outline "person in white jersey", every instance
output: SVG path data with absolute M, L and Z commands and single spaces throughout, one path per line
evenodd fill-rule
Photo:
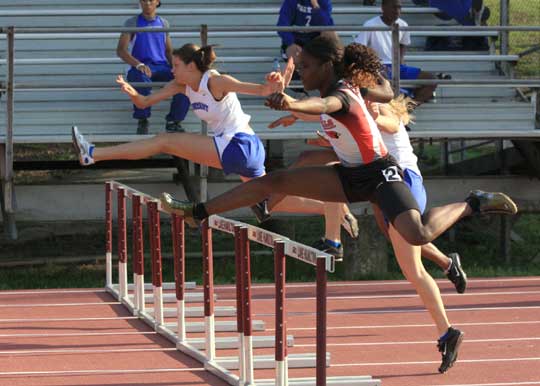
M 402 95 L 388 104 L 367 103 L 368 109 L 375 120 L 390 154 L 394 156 L 403 170 L 404 180 L 417 202 L 422 214 L 426 210 L 427 196 L 421 173 L 418 167 L 417 160 L 405 126 L 410 120 L 407 98 Z M 454 285 L 457 293 L 464 293 L 467 285 L 467 276 L 461 265 L 460 257 L 458 253 L 443 254 L 432 242 L 421 246 L 421 255 L 439 266 L 444 272 L 446 276 Z M 388 225 L 378 207 L 374 205 L 374 215 L 381 230 L 387 236 Z
M 226 175 L 232 173 L 240 175 L 242 182 L 265 175 L 265 150 L 262 143 L 249 124 L 250 116 L 244 113 L 236 93 L 264 96 L 283 89 L 286 78 L 290 78 L 294 69 L 292 62 L 285 69 L 283 74 L 275 72 L 268 75 L 264 84 L 242 82 L 229 75 L 223 75 L 210 67 L 217 58 L 212 46 L 200 47 L 193 44 L 186 44 L 173 52 L 173 70 L 174 79 L 158 91 L 148 95 L 141 95 L 119 75 L 117 80 L 123 92 L 129 96 L 134 104 L 140 108 L 148 107 L 180 93 L 184 94 L 189 98 L 192 109 L 199 118 L 207 123 L 213 137 L 184 132 L 160 133 L 153 137 L 115 146 L 97 147 L 86 140 L 76 127 L 72 128 L 73 143 L 82 166 L 87 166 L 101 161 L 122 159 L 131 160 L 146 158 L 158 154 L 164 153 L 223 170 Z M 324 215 L 324 203 L 300 197 L 289 197 L 274 208 L 275 211 L 294 212 Z M 257 217 L 264 210 L 265 200 L 261 201 L 251 207 Z M 342 218 L 343 227 L 349 228 L 350 219 Z
M 203 203 L 194 203 L 177 200 L 167 193 L 162 193 L 161 204 L 167 211 L 181 215 L 195 224 L 211 215 L 256 203 L 274 193 L 305 197 L 330 202 L 350 202 L 369 201 L 376 202 L 389 222 L 389 236 L 404 273 L 411 281 L 411 276 L 418 277 L 420 286 L 418 292 L 435 321 L 440 336 L 438 344 L 443 359 L 438 371 L 446 372 L 456 360 L 463 333 L 457 329 L 452 328 L 446 316 L 438 287 L 431 278 L 422 274 L 420 257 L 412 249 L 432 241 L 461 218 L 477 213 L 498 213 L 517 214 L 517 207 L 511 199 L 502 193 L 471 192 L 465 201 L 431 209 L 422 217 L 417 203 L 403 180 L 403 174 L 396 160 L 389 155 L 376 124 L 367 109 L 359 89 L 358 78 L 362 76 L 362 60 L 357 53 L 359 44 L 352 44 L 346 47 L 345 54 L 335 41 L 321 36 L 309 41 L 302 49 L 300 73 L 304 87 L 308 90 L 318 90 L 321 96 L 297 100 L 283 93 L 275 93 L 268 97 L 267 104 L 270 108 L 320 116 L 321 125 L 340 161 L 334 165 L 312 166 L 276 171 L 238 186 Z
M 387 70 L 390 79 L 392 75 L 392 35 L 391 31 L 362 31 L 355 37 L 355 42 L 365 45 L 372 48 L 376 51 Z M 408 23 L 400 17 L 402 5 L 400 0 L 382 0 L 382 14 L 366 21 L 364 27 L 390 27 L 395 23 L 402 27 L 408 26 Z M 400 79 L 412 80 L 417 79 L 435 79 L 434 75 L 428 72 L 423 71 L 419 68 L 404 64 L 404 58 L 406 47 L 411 44 L 410 31 L 399 31 L 400 55 Z M 426 85 L 413 89 L 402 89 L 401 91 L 412 97 L 415 101 L 417 105 L 424 103 L 433 97 L 433 93 L 436 89 L 436 85 Z M 449 78 L 448 74 L 440 74 L 440 77 Z

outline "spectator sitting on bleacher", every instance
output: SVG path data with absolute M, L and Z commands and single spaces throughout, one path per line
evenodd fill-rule
M 392 40 L 391 31 L 361 31 L 355 39 L 355 42 L 371 47 L 377 52 L 388 72 L 388 75 L 391 79 L 392 47 Z M 400 0 L 382 0 L 382 15 L 368 20 L 363 24 L 366 27 L 392 26 L 395 22 L 401 27 L 405 27 L 409 25 L 400 17 L 402 4 Z M 416 104 L 421 104 L 431 99 L 436 88 L 436 85 L 427 85 L 410 90 L 401 90 L 415 100 Z M 400 79 L 435 79 L 434 75 L 428 72 L 423 71 L 419 68 L 401 64 L 400 67 Z M 400 31 L 399 35 L 400 47 L 400 60 L 402 64 L 405 53 L 405 47 L 411 43 L 409 31 Z M 440 74 L 440 77 L 448 78 L 448 75 Z
M 117 47 L 117 55 L 131 67 L 127 73 L 127 81 L 132 82 L 142 82 L 146 83 L 157 82 L 168 82 L 174 78 L 171 72 L 172 54 L 172 42 L 168 33 L 152 33 L 138 32 L 136 33 L 122 33 L 119 39 Z M 169 28 L 169 22 L 157 15 L 157 9 L 161 4 L 161 0 L 140 0 L 142 11 L 139 15 L 130 18 L 125 22 L 124 27 Z M 181 123 L 184 119 L 189 108 L 189 100 L 184 94 L 176 94 L 172 99 L 169 113 L 166 118 L 167 122 L 165 127 L 167 131 L 181 131 Z M 134 105 L 133 118 L 138 120 L 137 134 L 147 134 L 149 125 L 148 119 L 151 114 L 151 108 L 140 109 Z M 136 89 L 142 95 L 148 95 L 152 92 L 150 86 Z
M 487 20 L 490 16 L 490 9 L 484 5 L 483 0 L 412 0 L 417 4 L 421 4 L 420 1 L 425 1 L 431 7 L 437 8 L 442 11 L 435 16 L 443 20 L 449 20 L 454 19 L 460 24 L 466 26 L 483 26 L 487 25 Z M 484 36 L 467 36 L 451 39 L 450 37 L 430 36 L 426 41 L 426 50 L 489 50 L 488 38 Z
M 283 0 L 280 10 L 277 26 L 333 26 L 334 22 L 331 15 L 332 11 L 332 7 L 331 0 Z M 310 32 L 299 32 L 278 32 L 282 42 L 281 49 L 282 57 L 285 61 L 291 56 L 296 64 L 303 45 L 319 35 L 325 35 L 340 40 L 334 31 Z M 298 80 L 301 79 L 295 70 L 292 80 Z M 303 92 L 303 88 L 296 88 L 297 91 Z
M 445 20 L 454 19 L 463 26 L 477 26 L 486 25 L 486 21 L 490 16 L 490 9 L 484 5 L 483 0 L 411 0 L 417 5 L 435 7 L 443 12 L 437 15 L 438 17 Z

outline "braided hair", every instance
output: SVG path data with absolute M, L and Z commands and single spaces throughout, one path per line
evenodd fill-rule
M 376 52 L 372 49 L 364 45 L 357 43 L 351 43 L 345 47 L 343 59 L 343 78 L 356 87 L 365 87 L 367 88 L 376 86 L 381 73 L 385 70 Z

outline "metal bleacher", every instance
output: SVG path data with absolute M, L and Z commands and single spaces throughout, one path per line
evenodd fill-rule
M 57 85 L 32 89 L 20 89 L 15 93 L 14 142 L 70 142 L 69 127 L 75 123 L 95 141 L 126 141 L 137 138 L 129 101 L 114 85 L 114 76 L 125 71 L 127 67 L 114 55 L 119 33 L 79 33 L 15 34 L 15 84 Z M 209 26 L 208 43 L 219 44 L 217 69 L 247 81 L 262 81 L 264 73 L 270 70 L 273 57 L 279 56 L 280 40 L 275 32 L 213 32 L 211 28 L 222 26 L 275 26 L 280 1 L 214 0 L 204 3 L 188 0 L 170 0 L 158 12 L 171 22 L 171 26 L 194 27 L 193 32 L 175 32 L 171 34 L 175 47 L 190 42 L 201 42 L 196 28 L 204 23 Z M 535 108 L 532 103 L 520 100 L 512 87 L 438 86 L 436 103 L 428 103 L 417 109 L 413 136 L 450 137 L 459 136 L 460 132 L 476 132 L 478 136 L 508 136 L 535 136 L 534 125 Z M 23 0 L 4 6 L 0 16 L 0 26 L 41 27 L 120 27 L 128 16 L 138 13 L 137 3 L 130 0 L 100 1 L 85 1 L 83 10 L 79 2 L 66 0 L 51 2 L 39 0 Z M 514 55 L 495 55 L 493 51 L 471 52 L 422 52 L 426 35 L 437 35 L 436 25 L 441 22 L 433 14 L 435 9 L 416 7 L 406 1 L 402 16 L 412 25 L 433 26 L 433 31 L 412 32 L 413 42 L 406 57 L 407 62 L 432 72 L 447 72 L 460 79 L 506 79 L 499 68 L 502 62 L 515 63 L 519 58 Z M 282 114 L 263 107 L 261 98 L 241 96 L 245 110 L 252 115 L 252 125 L 261 137 L 275 139 L 304 138 L 314 136 L 313 125 L 306 124 L 287 129 L 269 130 L 266 124 Z M 379 7 L 362 7 L 349 0 L 334 1 L 334 18 L 337 25 L 360 25 L 367 19 L 379 13 Z M 155 107 L 151 122 L 151 133 L 163 131 L 164 118 L 169 105 L 165 103 Z M 200 131 L 200 122 L 190 113 L 184 125 L 190 131 Z M 0 133 L 5 131 L 5 98 L 0 101 Z M 345 43 L 351 42 L 355 31 L 341 31 L 340 35 Z M 0 38 L 0 52 L 5 52 L 6 38 Z M 0 64 L 3 75 L 6 67 L 4 59 Z M 493 31 L 482 34 L 493 36 Z

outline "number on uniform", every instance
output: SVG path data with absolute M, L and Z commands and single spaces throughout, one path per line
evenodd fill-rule
M 396 166 L 390 166 L 382 171 L 382 173 L 384 177 L 387 182 L 393 182 L 402 181 L 402 179 Z

